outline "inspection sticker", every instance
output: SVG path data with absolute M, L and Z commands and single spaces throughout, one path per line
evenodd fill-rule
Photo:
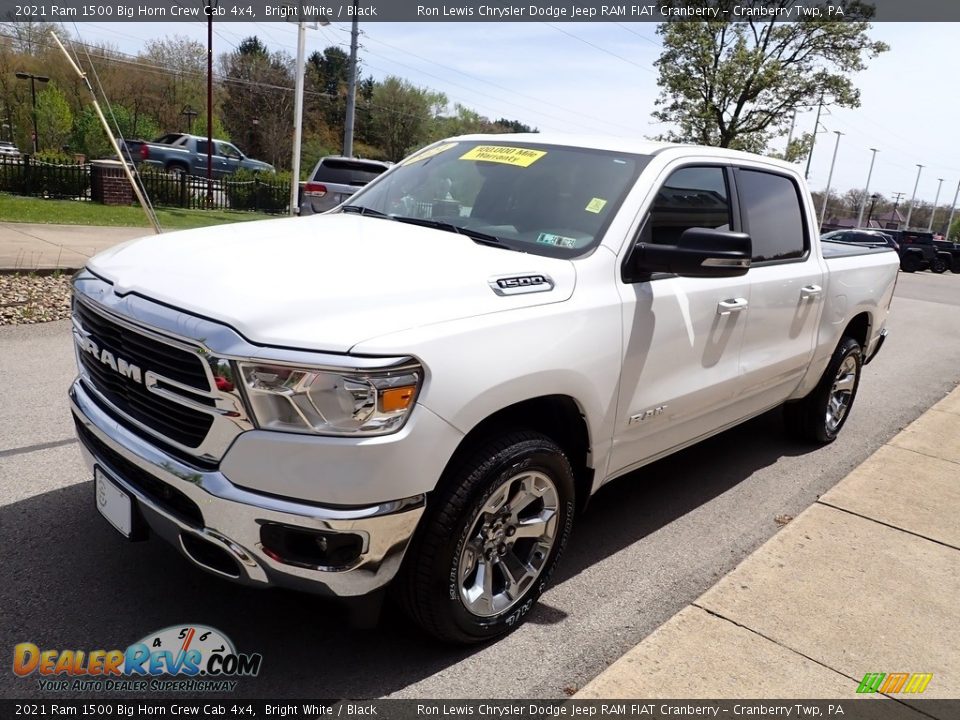
M 586 206 L 585 210 L 592 213 L 600 213 L 607 203 L 606 199 L 596 198 L 592 198 L 590 202 Z
M 547 154 L 547 152 L 523 148 L 502 146 L 477 146 L 460 157 L 461 160 L 468 160 L 494 162 L 521 167 L 528 167 Z
M 546 244 L 566 248 L 573 248 L 576 246 L 577 240 L 574 238 L 563 236 L 551 233 L 542 232 L 538 235 L 537 242 L 541 244 Z
M 400 164 L 403 165 L 411 164 L 417 162 L 436 156 L 456 146 L 459 143 L 447 143 L 428 149 L 404 159 Z

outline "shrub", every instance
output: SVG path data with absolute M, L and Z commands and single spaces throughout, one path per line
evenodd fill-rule
M 243 169 L 222 181 L 230 209 L 237 210 L 253 210 L 277 213 L 285 211 L 289 204 L 289 193 L 291 174 L 287 172 L 279 172 L 275 174 L 258 173 Z

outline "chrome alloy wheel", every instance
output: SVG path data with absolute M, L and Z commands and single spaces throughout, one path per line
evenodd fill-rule
M 498 487 L 473 519 L 458 564 L 457 574 L 460 597 L 467 610 L 476 616 L 489 617 L 502 613 L 518 602 L 541 574 L 557 538 L 559 495 L 555 482 L 541 471 L 526 471 L 513 476 Z
M 830 392 L 826 413 L 826 426 L 830 433 L 836 432 L 846 415 L 851 404 L 857 377 L 857 358 L 853 355 L 848 355 L 839 366 L 837 373 Z

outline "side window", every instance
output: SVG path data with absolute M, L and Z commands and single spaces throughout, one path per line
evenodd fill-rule
M 200 155 L 206 156 L 208 152 L 208 144 L 206 140 L 202 141 L 197 141 L 197 154 Z
M 724 170 L 720 167 L 685 167 L 673 172 L 659 190 L 649 215 L 650 242 L 657 244 L 676 245 L 684 230 L 694 227 L 730 230 L 730 200 Z
M 798 188 L 792 180 L 786 177 L 768 172 L 740 169 L 737 174 L 737 187 L 746 230 L 751 235 L 754 262 L 799 258 L 803 256 L 807 247 L 805 226 Z

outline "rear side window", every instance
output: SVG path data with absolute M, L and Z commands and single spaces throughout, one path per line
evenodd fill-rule
M 684 230 L 695 227 L 730 230 L 730 208 L 729 195 L 723 167 L 684 167 L 673 172 L 658 192 L 650 211 L 649 222 L 651 241 L 656 244 L 676 245 Z
M 740 169 L 737 174 L 737 189 L 745 227 L 752 240 L 754 262 L 779 261 L 800 258 L 805 254 L 807 244 L 804 217 L 801 207 L 799 190 L 793 181 L 785 176 L 759 171 Z
M 383 166 L 371 163 L 366 163 L 347 160 L 336 160 L 330 159 L 322 162 L 317 169 L 312 181 L 355 186 L 359 187 L 365 185 L 384 172 L 387 168 Z

